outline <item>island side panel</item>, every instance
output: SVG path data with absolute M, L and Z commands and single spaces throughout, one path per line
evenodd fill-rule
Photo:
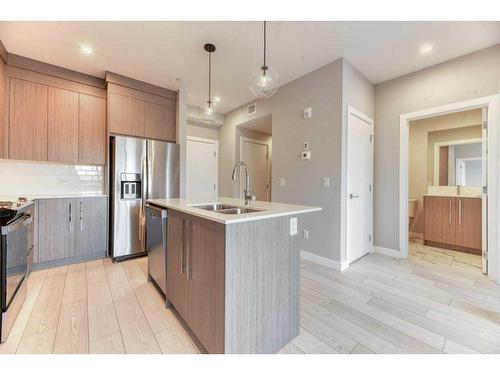
M 275 353 L 299 335 L 300 324 L 299 311 L 300 254 L 299 250 L 300 240 L 298 235 L 290 236 L 290 218 L 296 215 L 226 225 L 226 245 L 225 342 L 225 353 Z M 300 229 L 300 216 L 298 222 Z

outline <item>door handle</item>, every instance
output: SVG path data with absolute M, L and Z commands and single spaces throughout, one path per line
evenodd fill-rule
M 449 225 L 453 224 L 452 223 L 451 211 L 452 209 L 452 201 L 453 200 L 449 199 Z
M 181 262 L 180 273 L 183 274 L 184 274 L 185 268 L 185 257 L 184 253 L 186 248 L 186 232 L 187 230 L 186 219 L 183 219 L 182 241 L 181 256 Z
M 80 204 L 80 229 L 82 232 L 83 228 L 83 202 L 81 199 Z
M 359 198 L 359 195 L 356 195 L 352 193 L 349 194 L 349 199 Z
M 461 225 L 462 209 L 462 201 L 463 200 L 459 199 L 459 204 L 458 208 L 459 212 L 458 219 L 458 224 Z
M 187 239 L 186 260 L 186 264 L 187 280 L 191 280 L 192 278 L 192 250 L 191 252 L 192 246 L 192 221 L 188 219 L 187 226 L 188 229 L 187 234 Z
M 72 229 L 72 204 L 73 203 L 69 202 L 69 230 L 71 233 Z

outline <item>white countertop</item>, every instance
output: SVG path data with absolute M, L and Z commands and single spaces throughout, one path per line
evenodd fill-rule
M 476 198 L 480 199 L 481 197 L 482 196 L 469 195 L 451 194 L 423 194 L 424 198 L 425 196 L 434 197 L 441 197 L 460 198 Z
M 162 207 L 169 208 L 214 221 L 224 224 L 228 224 L 251 221 L 283 216 L 302 214 L 311 212 L 320 211 L 321 207 L 315 207 L 272 202 L 256 201 L 252 201 L 249 206 L 244 206 L 244 199 L 227 198 L 219 197 L 218 199 L 212 200 L 199 200 L 183 198 L 149 199 L 148 202 Z M 243 208 L 245 207 L 263 210 L 264 211 L 244 214 L 224 214 L 193 207 L 192 205 L 212 204 L 213 203 L 220 203 Z
M 70 198 L 86 198 L 86 197 L 90 198 L 95 197 L 95 198 L 102 197 L 107 197 L 107 194 L 97 193 L 80 193 L 71 193 L 49 194 L 35 194 L 37 193 L 29 194 L 5 195 L 0 195 L 0 201 L 16 201 L 20 197 L 25 197 L 29 200 L 45 199 Z

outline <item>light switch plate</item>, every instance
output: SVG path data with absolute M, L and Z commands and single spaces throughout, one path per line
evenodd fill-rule
M 325 188 L 329 188 L 330 186 L 330 178 L 328 177 L 323 177 L 322 181 L 324 189 Z
M 298 232 L 297 225 L 297 217 L 292 217 L 294 218 L 290 218 L 290 236 L 298 235 L 297 234 L 297 230 Z
M 308 238 L 309 240 L 309 231 L 307 229 L 303 229 L 303 238 L 307 240 Z
M 286 178 L 282 177 L 280 179 L 280 187 L 283 188 L 285 187 L 285 179 Z
M 309 142 L 310 141 L 304 141 L 303 146 L 304 150 L 309 150 L 310 145 Z

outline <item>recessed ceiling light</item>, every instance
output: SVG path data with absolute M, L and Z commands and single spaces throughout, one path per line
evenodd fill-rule
M 421 55 L 426 55 L 430 53 L 434 49 L 434 45 L 430 43 L 426 43 L 422 45 L 421 46 L 419 51 Z
M 219 96 L 215 96 L 213 99 L 215 103 L 219 103 L 221 100 Z
M 90 55 L 93 54 L 93 48 L 91 46 L 87 45 L 80 45 L 80 49 L 82 53 L 86 55 Z

